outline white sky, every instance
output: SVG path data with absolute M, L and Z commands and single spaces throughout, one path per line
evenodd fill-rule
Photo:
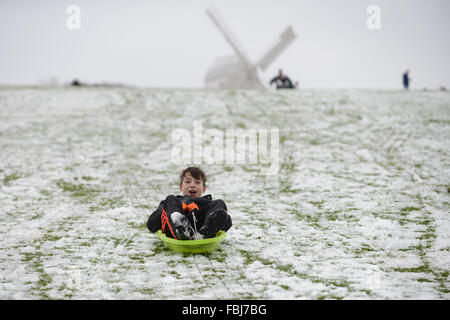
M 412 89 L 450 87 L 450 18 L 450 0 L 284 0 L 260 1 L 216 0 L 105 1 L 95 0 L 0 0 L 0 84 L 36 84 L 53 77 L 66 84 L 75 78 L 88 83 L 110 82 L 147 87 L 203 87 L 204 74 L 216 57 L 233 53 L 231 49 L 204 11 L 212 3 L 243 44 L 252 60 L 257 60 L 287 25 L 291 24 L 298 37 L 262 75 L 265 82 L 275 75 L 280 67 L 294 80 L 298 80 L 302 88 L 401 88 L 401 73 L 409 68 Z M 381 30 L 368 30 L 365 24 L 369 16 L 366 12 L 368 5 L 378 5 L 381 9 Z M 65 10 L 73 3 L 81 8 L 81 30 L 69 30 L 66 26 L 68 15 Z

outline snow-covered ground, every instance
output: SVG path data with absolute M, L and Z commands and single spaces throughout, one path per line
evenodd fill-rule
M 0 299 L 398 299 L 449 299 L 450 243 L 450 92 L 351 90 L 247 91 L 184 90 L 121 88 L 1 88 L 0 93 Z M 193 120 L 202 120 L 204 129 L 258 128 L 262 129 L 279 128 L 280 168 L 277 175 L 263 176 L 251 165 L 202 164 L 208 175 L 208 194 L 225 200 L 234 223 L 220 247 L 212 253 L 200 255 L 181 254 L 167 250 L 156 236 L 146 229 L 146 219 L 166 195 L 178 193 L 178 176 L 183 167 L 171 162 L 171 133 L 178 128 L 193 130 Z

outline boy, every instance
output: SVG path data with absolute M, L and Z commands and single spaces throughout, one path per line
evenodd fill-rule
M 182 195 L 169 195 L 165 200 L 161 201 L 158 207 L 150 216 L 147 222 L 147 226 L 151 233 L 161 229 L 166 236 L 180 240 L 189 240 L 211 238 L 215 236 L 217 232 L 221 230 L 226 231 L 232 226 L 232 221 L 224 201 L 220 199 L 212 200 L 211 195 L 201 196 L 206 190 L 206 175 L 202 170 L 196 167 L 188 167 L 181 173 L 179 187 Z

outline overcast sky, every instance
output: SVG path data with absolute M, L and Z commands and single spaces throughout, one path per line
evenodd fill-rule
M 281 68 L 304 88 L 401 88 L 401 73 L 409 68 L 412 88 L 437 88 L 442 85 L 450 89 L 450 18 L 450 0 L 271 0 L 240 1 L 236 0 L 145 0 L 102 1 L 98 0 L 0 0 L 0 84 L 36 84 L 54 77 L 62 84 L 70 82 L 74 77 L 88 83 L 110 82 L 147 87 L 203 87 L 206 70 L 218 56 L 231 54 L 232 50 L 206 14 L 204 9 L 213 4 L 244 46 L 251 59 L 255 62 L 275 40 L 286 26 L 291 25 L 298 37 L 261 76 L 267 82 Z M 365 24 L 370 15 L 365 11 L 369 5 L 377 5 L 381 10 L 381 30 L 369 30 Z M 66 11 L 71 4 L 79 6 L 81 29 L 70 30 L 66 25 L 69 15 Z

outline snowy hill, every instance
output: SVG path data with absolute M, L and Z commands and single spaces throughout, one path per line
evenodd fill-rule
M 435 91 L 318 90 L 282 91 L 256 90 L 186 90 L 119 88 L 5 88 L 0 92 L 0 299 L 364 299 L 449 299 L 450 241 L 449 193 L 450 181 L 450 93 Z M 273 175 L 260 175 L 264 163 L 199 163 L 208 175 L 208 194 L 226 201 L 234 224 L 219 249 L 209 254 L 191 256 L 168 251 L 158 239 L 146 229 L 146 219 L 167 194 L 178 194 L 178 177 L 184 165 L 173 162 L 173 131 L 183 128 L 194 135 L 194 120 L 201 121 L 203 130 L 213 129 L 226 135 L 226 129 L 279 129 L 279 168 Z

